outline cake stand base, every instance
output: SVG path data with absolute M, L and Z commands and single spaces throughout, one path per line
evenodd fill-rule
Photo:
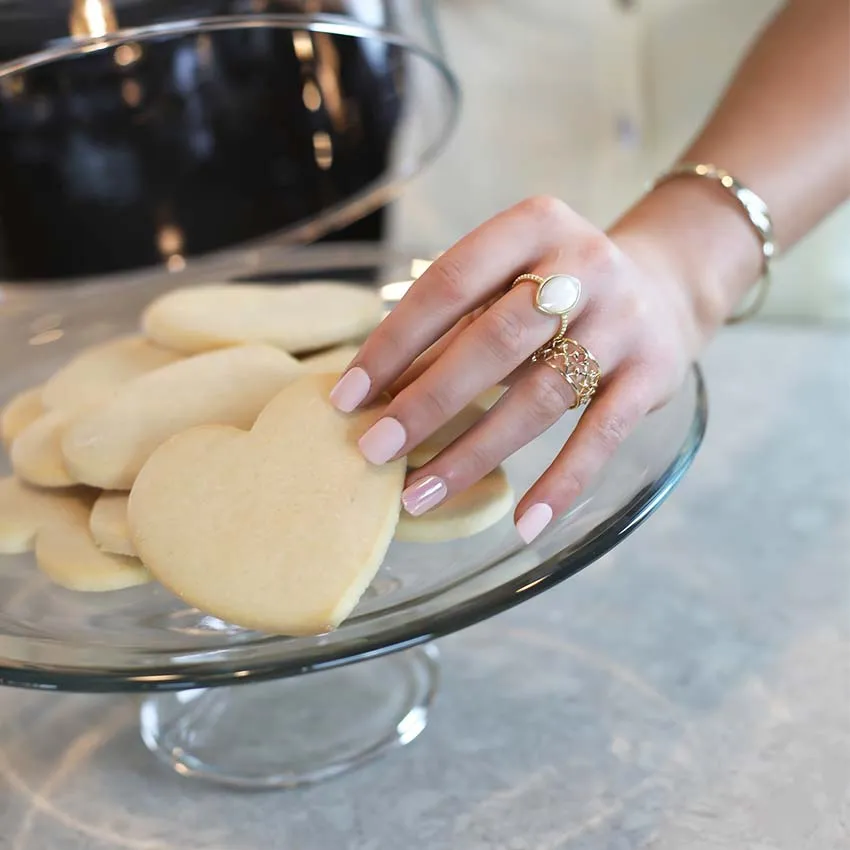
M 164 693 L 146 698 L 141 709 L 141 736 L 148 749 L 181 775 L 235 787 L 259 789 L 290 788 L 331 778 L 398 746 L 411 742 L 423 731 L 438 682 L 438 655 L 434 645 L 425 646 L 323 672 L 256 684 Z

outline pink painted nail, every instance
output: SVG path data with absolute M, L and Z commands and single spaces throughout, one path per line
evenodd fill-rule
M 433 475 L 429 475 L 407 487 L 402 494 L 402 503 L 406 511 L 413 516 L 419 516 L 432 508 L 441 502 L 447 494 L 447 486 L 443 479 Z
M 341 412 L 349 413 L 356 409 L 369 393 L 371 386 L 371 381 L 368 374 L 361 367 L 354 367 L 345 373 L 330 392 L 330 402 Z
M 358 444 L 362 453 L 371 464 L 380 465 L 385 463 L 397 455 L 404 445 L 407 439 L 405 429 L 398 420 L 390 417 L 384 417 L 376 422 L 360 439 Z
M 516 524 L 516 529 L 520 536 L 526 544 L 530 543 L 540 535 L 540 534 L 552 520 L 553 514 L 552 508 L 547 503 L 536 503 L 529 508 L 520 518 Z

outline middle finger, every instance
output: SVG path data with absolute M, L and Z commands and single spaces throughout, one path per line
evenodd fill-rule
M 461 318 L 486 302 L 522 271 L 536 264 L 563 239 L 567 224 L 577 218 L 565 205 L 527 201 L 498 215 L 468 235 L 435 261 L 410 288 L 395 308 L 370 335 L 331 394 L 331 401 L 342 411 L 349 412 L 361 404 L 370 402 L 391 386 L 423 352 L 436 342 Z
M 560 318 L 540 312 L 534 305 L 537 283 L 524 282 L 509 291 L 449 344 L 443 354 L 421 375 L 397 395 L 387 408 L 384 416 L 360 440 L 361 451 L 371 463 L 381 464 L 410 450 L 436 431 L 480 394 L 512 373 L 560 329 Z M 577 315 L 582 308 L 580 303 L 570 315 Z

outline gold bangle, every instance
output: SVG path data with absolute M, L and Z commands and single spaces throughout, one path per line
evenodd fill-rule
M 652 189 L 674 178 L 686 176 L 705 178 L 716 182 L 732 196 L 745 212 L 750 223 L 760 240 L 762 248 L 762 275 L 756 286 L 751 302 L 734 314 L 726 322 L 730 324 L 740 322 L 751 317 L 761 308 L 769 291 L 770 279 L 770 262 L 776 251 L 773 223 L 766 204 L 763 199 L 727 172 L 711 164 L 686 162 L 675 166 L 658 177 L 652 185 Z

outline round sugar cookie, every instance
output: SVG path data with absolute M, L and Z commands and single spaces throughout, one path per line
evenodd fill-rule
M 503 468 L 499 467 L 467 489 L 422 515 L 415 517 L 403 512 L 400 517 L 396 532 L 395 539 L 402 542 L 437 543 L 473 536 L 493 526 L 510 513 L 514 504 L 514 494 Z
M 129 490 L 142 466 L 154 450 L 170 437 L 197 425 L 220 424 L 249 429 L 259 413 L 281 388 L 304 372 L 301 364 L 285 352 L 267 345 L 245 345 L 189 357 L 140 376 L 122 385 L 105 401 L 75 418 L 63 434 L 62 448 L 66 466 L 73 479 L 106 490 Z
M 100 549 L 108 553 L 132 557 L 136 555 L 131 538 L 127 518 L 128 494 L 124 492 L 104 492 L 99 496 L 92 509 L 90 519 L 90 529 L 93 539 Z
M 49 379 L 43 387 L 42 402 L 46 408 L 73 410 L 90 406 L 98 402 L 119 386 L 136 377 L 181 359 L 182 355 L 153 344 L 143 336 L 135 335 L 115 339 L 84 349 Z
M 189 353 L 194 353 L 241 343 L 262 342 L 277 346 L 291 353 L 311 351 L 362 338 L 379 323 L 383 315 L 383 303 L 376 290 L 347 283 L 319 281 L 288 285 L 225 284 L 179 289 L 161 296 L 148 307 L 143 316 L 142 324 L 145 334 L 152 340 L 169 348 Z
M 20 393 L 12 398 L 0 411 L 0 437 L 7 449 L 22 431 L 42 415 L 45 411 L 42 401 L 42 387 L 36 387 Z
M 10 457 L 13 470 L 18 477 L 29 484 L 49 488 L 62 488 L 72 486 L 77 481 L 68 471 L 62 451 L 61 444 L 63 435 L 73 417 L 73 413 L 59 409 L 47 411 L 23 430 L 12 443 Z
M 333 408 L 328 397 L 337 377 L 330 375 L 307 375 L 284 388 L 262 413 L 250 432 L 213 425 L 183 432 L 160 447 L 145 464 L 130 494 L 129 522 L 135 550 L 157 579 L 188 603 L 225 621 L 270 633 L 296 635 L 323 633 L 338 624 L 349 614 L 381 565 L 398 521 L 405 468 L 403 459 L 377 467 L 367 462 L 358 449 L 357 440 L 382 413 L 384 403 L 346 416 Z

